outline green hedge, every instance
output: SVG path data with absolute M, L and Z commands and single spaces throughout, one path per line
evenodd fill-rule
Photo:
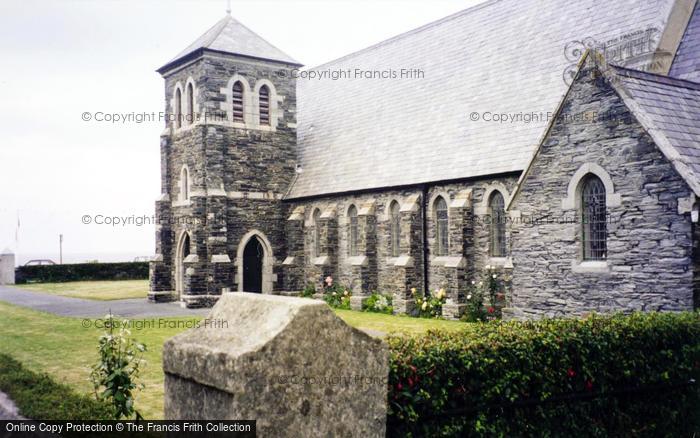
M 388 428 L 390 436 L 532 436 L 690 436 L 700 430 L 700 391 L 695 381 L 700 380 L 700 313 L 637 313 L 607 317 L 592 316 L 585 319 L 547 320 L 532 322 L 497 322 L 473 325 L 462 333 L 433 332 L 417 337 L 390 337 L 391 362 L 389 395 L 390 409 Z
M 76 394 L 69 386 L 57 383 L 52 378 L 45 374 L 38 374 L 24 368 L 22 364 L 5 354 L 0 354 L 0 390 L 6 393 L 16 403 L 21 415 L 27 418 L 39 420 L 102 420 L 115 418 L 111 406 L 86 395 Z
M 149 266 L 148 262 L 127 262 L 125 263 L 92 263 L 49 265 L 23 266 L 16 269 L 16 280 L 17 284 L 38 282 L 43 283 L 78 281 L 117 280 L 147 279 L 149 275 Z

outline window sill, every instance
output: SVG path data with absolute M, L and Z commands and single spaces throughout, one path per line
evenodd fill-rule
M 572 263 L 572 272 L 576 273 L 591 274 L 607 274 L 611 272 L 611 267 L 607 261 L 576 261 Z
M 350 265 L 355 266 L 367 266 L 368 264 L 368 260 L 367 256 L 362 255 L 360 256 L 352 256 L 348 258 L 348 261 Z
M 326 266 L 330 264 L 330 260 L 328 256 L 320 256 L 313 259 L 313 264 L 316 266 Z
M 449 268 L 462 268 L 466 266 L 466 258 L 459 256 L 439 256 L 431 259 L 431 266 L 443 266 Z
M 190 207 L 192 203 L 191 200 L 186 200 L 188 201 L 178 201 L 173 203 L 172 206 L 175 207 Z
M 412 266 L 414 261 L 412 257 L 408 255 L 404 255 L 406 256 L 401 256 L 391 259 L 391 260 L 390 264 L 396 267 L 403 267 Z
M 507 261 L 507 257 L 489 257 L 488 262 L 489 262 L 489 266 L 500 267 L 504 267 Z

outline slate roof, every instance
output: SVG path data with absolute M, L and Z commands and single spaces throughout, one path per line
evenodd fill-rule
M 566 69 L 575 69 L 578 60 L 573 51 L 591 41 L 603 42 L 628 34 L 655 28 L 660 31 L 651 43 L 653 52 L 668 19 L 673 0 L 619 0 L 602 3 L 597 0 L 492 0 L 313 69 L 317 72 L 330 72 L 348 69 L 379 70 L 422 69 L 423 79 L 368 79 L 358 78 L 298 80 L 298 153 L 302 169 L 287 198 L 295 198 L 523 171 L 548 123 L 546 112 L 553 112 L 569 86 L 563 79 Z M 534 122 L 499 123 L 483 121 L 483 112 L 518 114 L 545 113 Z M 470 121 L 470 113 L 478 113 L 480 121 Z
M 617 67 L 611 67 L 618 79 L 611 82 L 628 107 L 697 196 L 700 196 L 700 83 L 693 82 Z
M 700 4 L 696 3 L 693 14 L 688 24 L 670 71 L 669 74 L 674 77 L 700 82 Z
M 247 56 L 282 62 L 301 66 L 297 61 L 274 46 L 228 14 L 186 48 L 157 71 L 163 71 L 174 65 L 180 60 L 201 49 L 207 49 L 215 51 Z

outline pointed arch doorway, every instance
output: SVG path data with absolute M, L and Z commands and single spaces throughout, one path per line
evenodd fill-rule
M 242 292 L 263 293 L 272 293 L 273 286 L 272 273 L 273 257 L 270 243 L 266 237 L 260 231 L 251 231 L 242 238 L 237 251 L 237 277 L 238 291 Z
M 262 293 L 263 271 L 264 248 L 257 237 L 253 236 L 246 245 L 243 254 L 243 290 L 246 292 Z
M 183 294 L 184 288 L 184 282 L 185 270 L 184 261 L 191 251 L 191 240 L 188 232 L 183 232 L 179 239 L 176 251 L 175 270 L 175 286 L 177 299 L 180 300 Z

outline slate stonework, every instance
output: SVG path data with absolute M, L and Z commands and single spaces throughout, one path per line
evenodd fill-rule
M 571 116 L 586 111 L 609 115 L 608 119 L 582 123 L 572 123 L 559 118 L 544 141 L 511 208 L 511 216 L 521 217 L 512 229 L 513 285 L 512 305 L 520 311 L 519 316 L 545 316 L 578 315 L 593 311 L 606 312 L 621 310 L 688 310 L 693 308 L 693 280 L 694 274 L 693 227 L 689 213 L 679 213 L 678 201 L 693 194 L 620 99 L 605 77 L 589 64 L 580 73 L 563 105 L 563 116 Z M 608 205 L 608 253 L 604 272 L 587 272 L 581 261 L 581 228 L 579 207 L 563 209 L 562 200 L 567 197 L 567 187 L 576 171 L 587 162 L 599 165 L 607 172 L 621 201 L 620 205 Z M 527 224 L 528 218 L 551 218 L 555 222 L 536 225 Z M 578 223 L 557 223 L 560 218 L 576 219 Z
M 482 202 L 484 195 L 495 189 L 503 191 L 504 198 L 508 198 L 515 185 L 516 177 L 510 176 L 428 187 L 424 194 L 421 188 L 368 193 L 363 195 L 333 196 L 298 202 L 290 201 L 291 209 L 303 210 L 304 228 L 287 235 L 289 245 L 297 245 L 291 239 L 303 235 L 303 262 L 287 269 L 287 275 L 304 278 L 319 289 L 325 276 L 335 274 L 334 280 L 353 289 L 354 295 L 365 297 L 374 292 L 393 294 L 396 311 L 410 314 L 414 308 L 410 289 L 416 288 L 419 294 L 424 294 L 424 260 L 426 247 L 429 261 L 427 265 L 429 293 L 445 287 L 456 309 L 447 317 L 458 317 L 464 306 L 468 283 L 477 277 L 486 266 L 506 262 L 491 258 L 488 252 L 490 230 Z M 438 194 L 446 197 L 448 204 L 460 204 L 460 195 L 470 193 L 463 206 L 450 208 L 450 260 L 462 260 L 455 266 L 446 266 L 444 261 L 435 256 L 435 228 L 432 202 Z M 329 243 L 327 232 L 322 232 L 322 253 L 332 252 L 328 265 L 319 266 L 314 263 L 318 258 L 313 254 L 314 227 L 312 216 L 315 209 L 336 211 L 334 221 L 338 227 L 330 235 L 332 239 Z M 363 206 L 372 205 L 373 214 L 358 216 L 360 235 L 360 256 L 367 257 L 366 266 L 352 265 L 356 258 L 349 255 L 348 244 L 348 223 L 347 212 L 351 204 L 361 211 Z M 391 251 L 389 207 L 392 201 L 398 201 L 401 206 L 401 228 L 400 257 L 392 257 Z M 426 211 L 427 241 L 423 240 L 423 211 Z M 371 242 L 369 251 L 365 250 L 365 242 Z M 360 300 L 356 300 L 355 307 L 359 307 Z M 302 251 L 298 247 L 296 255 Z
M 157 202 L 156 209 L 161 225 L 157 229 L 157 256 L 151 267 L 151 300 L 181 299 L 186 305 L 193 307 L 213 304 L 224 289 L 237 290 L 242 287 L 240 283 L 242 262 L 239 258 L 243 238 L 253 232 L 265 243 L 266 253 L 263 280 L 263 292 L 281 291 L 285 286 L 282 280 L 282 262 L 287 253 L 285 231 L 288 208 L 281 200 L 295 175 L 296 119 L 295 80 L 289 72 L 293 66 L 282 63 L 221 54 L 215 55 L 205 53 L 193 62 L 164 73 L 166 108 L 171 117 L 161 140 L 162 199 Z M 257 97 L 250 91 L 251 104 L 246 109 L 246 121 L 252 121 L 244 126 L 232 122 L 226 92 L 233 75 L 245 78 L 253 91 L 258 81 L 265 81 L 275 87 L 277 112 L 271 111 L 271 127 L 256 125 Z M 181 128 L 177 128 L 174 115 L 173 98 L 178 82 L 184 89 L 189 81 L 194 84 L 194 107 L 196 116 L 191 124 L 185 119 Z M 184 232 L 190 235 L 190 257 L 182 261 L 177 260 L 177 246 Z M 190 198 L 184 202 L 181 195 L 181 173 L 186 165 L 190 176 Z M 177 296 L 178 268 L 183 271 L 181 295 Z M 183 94 L 183 113 L 187 107 L 187 97 Z

